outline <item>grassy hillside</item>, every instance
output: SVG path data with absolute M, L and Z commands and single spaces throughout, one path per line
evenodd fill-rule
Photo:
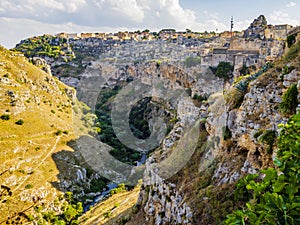
M 140 189 L 138 185 L 137 187 L 130 191 L 125 191 L 114 195 L 108 199 L 100 203 L 93 208 L 85 214 L 80 218 L 80 224 L 85 225 L 89 225 L 96 224 L 100 225 L 104 224 L 108 225 L 117 224 L 125 224 L 129 220 L 131 215 L 135 212 L 135 205 L 137 201 Z
M 19 54 L 17 54 L 0 47 L 0 157 L 0 224 L 6 222 L 7 224 L 14 221 L 26 221 L 26 216 L 34 206 L 41 204 L 47 206 L 47 203 L 53 202 L 60 192 L 52 186 L 51 182 L 56 182 L 59 172 L 56 164 L 51 157 L 53 154 L 62 150 L 73 151 L 66 143 L 74 138 L 72 107 L 75 91 L 61 83 L 55 78 L 51 76 L 29 63 L 26 58 Z

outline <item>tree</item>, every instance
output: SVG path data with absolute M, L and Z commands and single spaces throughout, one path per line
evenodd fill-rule
M 215 75 L 218 77 L 227 78 L 232 74 L 233 70 L 233 66 L 228 62 L 220 62 L 216 69 L 216 71 Z
M 288 47 L 289 48 L 296 42 L 296 38 L 295 35 L 290 35 L 287 37 L 287 41 Z
M 241 210 L 236 210 L 233 214 L 227 215 L 226 225 L 251 224 L 249 225 L 263 224 L 278 225 L 276 224 L 293 225 L 300 224 L 300 156 L 300 113 L 291 118 L 288 124 L 284 125 L 280 125 L 281 131 L 280 136 L 278 139 L 278 149 L 277 156 L 274 160 L 274 165 L 278 167 L 279 171 L 273 168 L 260 171 L 266 176 L 260 181 L 256 181 L 258 175 L 249 175 L 238 182 L 237 191 L 239 193 L 243 193 L 243 196 L 250 196 L 250 200 L 246 203 L 246 207 Z M 240 191 L 244 190 L 247 189 L 247 194 Z
M 298 103 L 298 90 L 296 84 L 292 84 L 284 94 L 282 98 L 282 101 L 279 106 L 282 113 L 289 114 L 293 114 L 297 111 L 296 110 Z

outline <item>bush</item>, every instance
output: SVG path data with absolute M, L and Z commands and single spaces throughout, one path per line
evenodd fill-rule
M 261 135 L 263 134 L 263 131 L 261 130 L 258 131 L 252 136 L 256 139 Z
M 228 126 L 224 126 L 222 129 L 222 132 L 224 140 L 228 140 L 231 139 L 232 135 L 230 129 L 229 130 Z
M 296 42 L 296 38 L 295 35 L 290 35 L 287 37 L 287 41 L 288 47 L 289 48 Z
M 194 57 L 190 56 L 185 59 L 185 63 L 186 67 L 193 67 L 201 64 L 201 58 L 199 57 Z
M 33 185 L 31 184 L 27 184 L 25 187 L 25 189 L 29 189 L 33 188 Z
M 125 184 L 121 183 L 122 184 L 119 184 L 117 188 L 112 189 L 110 192 L 111 195 L 124 192 L 125 190 L 126 192 L 126 188 Z
M 57 136 L 63 135 L 62 134 L 63 132 L 61 130 L 57 130 L 54 134 Z
M 297 42 L 291 46 L 291 47 L 287 53 L 284 57 L 284 62 L 288 63 L 289 62 L 290 62 L 295 59 L 296 59 L 297 56 L 299 56 L 300 48 L 300 43 L 299 41 Z
M 103 213 L 103 217 L 106 219 L 110 218 L 111 216 L 111 211 L 106 211 L 108 212 Z
M 20 119 L 14 123 L 18 125 L 23 125 L 24 123 L 25 122 L 21 119 Z
M 7 120 L 6 121 L 10 119 L 10 115 L 6 114 L 3 114 L 3 116 L 2 114 L 0 118 L 3 120 Z
M 232 74 L 233 70 L 233 66 L 228 62 L 220 62 L 216 69 L 216 73 L 215 74 L 217 77 L 226 78 L 226 79 L 230 77 Z
M 292 84 L 284 94 L 282 98 L 282 101 L 279 106 L 282 113 L 287 114 L 295 114 L 298 103 L 298 90 L 296 84 Z
M 275 144 L 276 135 L 276 131 L 272 130 L 268 130 L 261 136 L 260 141 L 266 143 L 268 145 L 267 149 L 267 153 L 270 154 L 272 153 L 274 142 Z

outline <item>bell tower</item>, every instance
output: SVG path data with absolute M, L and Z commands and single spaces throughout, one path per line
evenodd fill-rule
M 232 15 L 231 19 L 230 30 L 231 36 L 233 36 L 234 20 Z

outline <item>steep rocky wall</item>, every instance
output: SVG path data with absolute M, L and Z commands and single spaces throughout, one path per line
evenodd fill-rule
M 279 135 L 278 124 L 288 122 L 288 116 L 281 113 L 279 107 L 284 93 L 292 84 L 296 84 L 300 92 L 300 79 L 299 68 L 296 63 L 284 64 L 278 61 L 274 67 L 251 82 L 241 104 L 233 109 L 229 107 L 222 93 L 211 95 L 208 106 L 202 105 L 206 119 L 205 127 L 209 135 L 206 142 L 191 159 L 192 166 L 188 165 L 179 172 L 176 178 L 165 180 L 158 176 L 156 171 L 147 171 L 144 183 L 144 187 L 141 192 L 139 204 L 145 203 L 141 206 L 145 216 L 146 224 L 220 224 L 226 213 L 238 207 L 240 203 L 233 200 L 234 183 L 241 177 L 250 173 L 256 173 L 261 169 L 273 166 L 272 159 L 276 152 L 276 142 L 272 143 L 271 152 L 268 144 L 260 139 L 265 133 L 274 131 L 275 135 Z M 180 139 L 180 134 L 173 141 Z M 286 73 L 285 67 L 290 68 Z

